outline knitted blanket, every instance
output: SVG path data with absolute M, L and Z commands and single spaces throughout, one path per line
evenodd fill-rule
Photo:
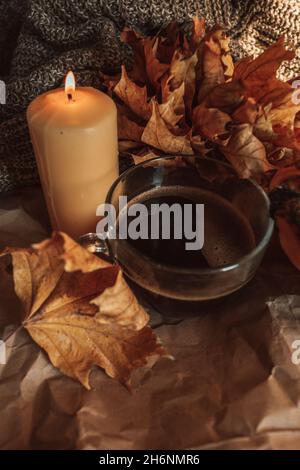
M 131 52 L 129 47 L 120 42 L 119 34 L 125 25 L 134 27 L 147 34 L 158 30 L 169 21 L 176 19 L 182 23 L 196 14 L 205 18 L 208 27 L 217 23 L 226 27 L 231 40 L 233 58 L 238 59 L 246 55 L 256 55 L 273 42 L 284 32 L 289 43 L 296 48 L 298 56 L 294 61 L 283 66 L 281 70 L 281 78 L 289 79 L 300 74 L 299 48 L 300 44 L 300 0 L 35 0 L 0 0 L 0 79 L 6 84 L 6 104 L 0 104 L 0 192 L 39 182 L 32 148 L 29 137 L 25 115 L 27 106 L 34 97 L 52 88 L 61 86 L 67 70 L 71 68 L 75 71 L 79 85 L 101 87 L 99 72 L 115 73 L 123 62 L 130 65 Z

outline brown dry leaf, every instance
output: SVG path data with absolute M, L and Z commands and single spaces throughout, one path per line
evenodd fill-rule
M 140 142 L 144 129 L 145 128 L 141 126 L 134 121 L 128 118 L 124 112 L 123 113 L 122 108 L 118 108 L 118 136 L 119 140 L 127 140 L 131 141 Z
M 158 152 L 156 153 L 152 151 L 147 149 L 147 151 L 145 151 L 140 154 L 135 154 L 133 153 L 131 154 L 135 164 L 136 165 L 140 163 L 143 163 L 154 158 L 159 157 L 159 153 Z
M 203 102 L 207 107 L 213 108 L 217 108 L 226 113 L 231 114 L 243 103 L 245 89 L 240 81 L 233 82 L 224 83 L 215 87 L 209 94 Z
M 276 224 L 278 228 L 279 232 L 279 237 L 282 248 L 293 265 L 300 271 L 300 235 L 299 228 L 295 225 L 291 223 L 281 216 L 276 216 Z
M 195 154 L 200 155 L 204 157 L 209 153 L 210 149 L 207 148 L 205 140 L 203 140 L 202 136 L 196 135 L 192 135 L 191 138 L 191 145 L 195 153 Z
M 166 73 L 169 68 L 169 65 L 159 62 L 156 56 L 157 52 L 159 38 L 150 39 L 148 38 L 143 40 L 146 65 L 147 76 L 151 84 L 157 92 L 159 89 L 161 77 Z
M 295 117 L 300 110 L 300 103 L 296 103 L 292 98 L 293 92 L 293 88 L 276 88 L 271 91 L 261 100 L 262 104 L 273 104 L 268 113 L 268 117 L 274 127 L 276 125 L 283 127 L 286 127 L 290 129 L 294 128 Z
M 156 53 L 157 58 L 161 63 L 170 64 L 175 50 L 179 47 L 180 43 L 180 33 L 179 35 L 180 30 L 179 25 L 177 21 L 171 21 L 167 26 L 163 32 L 163 36 L 158 36 L 159 40 Z
M 235 128 L 234 132 L 226 146 L 220 146 L 220 150 L 226 157 L 241 177 L 248 178 L 265 172 L 274 168 L 269 163 L 266 157 L 266 151 L 264 145 L 253 134 L 253 127 L 249 124 L 241 124 Z
M 133 62 L 132 69 L 128 73 L 129 77 L 136 83 L 143 84 L 147 84 L 147 74 L 145 57 L 144 48 L 144 38 L 135 31 L 126 27 L 121 33 L 120 37 L 122 41 L 130 45 L 133 51 Z
M 196 133 L 199 132 L 204 136 L 208 138 L 213 139 L 219 135 L 223 134 L 227 132 L 226 126 L 231 122 L 231 118 L 228 114 L 224 113 L 218 109 L 214 108 L 206 108 L 202 105 L 198 105 L 194 110 L 193 117 L 194 129 Z
M 191 40 L 191 46 L 192 50 L 196 50 L 196 49 L 199 45 L 205 34 L 205 21 L 197 16 L 193 16 L 193 30 Z
M 193 152 L 190 141 L 188 135 L 178 136 L 171 133 L 161 116 L 159 112 L 159 107 L 156 101 L 152 101 L 152 115 L 143 133 L 142 137 L 142 141 L 147 144 L 159 149 L 167 153 L 188 154 L 193 154 Z
M 181 87 L 184 82 L 184 96 L 185 110 L 188 117 L 191 113 L 192 105 L 194 98 L 196 83 L 196 67 L 198 59 L 197 56 L 197 51 L 189 57 L 185 57 L 181 52 L 177 50 L 174 54 L 171 62 L 169 74 L 169 78 L 163 91 L 163 97 L 168 96 L 168 92 L 169 93 Z
M 242 123 L 247 123 L 254 124 L 257 120 L 260 108 L 256 101 L 252 98 L 250 97 L 235 110 L 232 117 L 236 121 Z
M 272 104 L 269 104 L 261 109 L 258 117 L 256 121 L 253 126 L 253 132 L 256 137 L 263 142 L 271 142 L 275 137 L 275 132 L 274 132 L 272 124 L 269 118 L 269 113 L 272 107 Z
M 1 254 L 12 257 L 14 286 L 16 293 L 20 299 L 24 310 L 24 320 L 23 325 L 38 344 L 46 350 L 52 363 L 68 376 L 78 379 L 86 388 L 90 388 L 89 377 L 93 365 L 97 365 L 105 370 L 110 377 L 117 378 L 123 383 L 130 384 L 130 373 L 136 368 L 146 364 L 149 358 L 165 354 L 164 349 L 157 343 L 157 339 L 151 329 L 147 327 L 148 316 L 136 299 L 125 282 L 120 269 L 94 256 L 63 233 L 55 233 L 52 238 L 29 249 L 7 249 Z
M 202 49 L 200 52 L 199 62 L 200 60 L 200 87 L 198 93 L 198 103 L 201 103 L 203 100 L 214 87 L 222 83 L 224 83 L 233 71 L 232 59 L 228 52 L 229 48 L 229 41 L 223 30 L 219 28 L 216 28 L 206 35 Z
M 171 128 L 175 127 L 184 115 L 185 111 L 184 100 L 184 94 L 185 86 L 184 81 L 180 86 L 180 87 L 171 92 L 168 93 L 167 97 L 165 96 L 163 100 L 163 103 L 158 105 L 159 107 L 159 112 L 161 116 L 167 125 Z
M 235 65 L 233 80 L 241 80 L 246 87 L 249 94 L 257 99 L 259 99 L 272 89 L 289 87 L 289 85 L 277 79 L 276 76 L 277 71 L 283 61 L 293 59 L 295 55 L 293 51 L 286 50 L 284 44 L 284 38 L 282 35 L 278 40 L 255 59 L 251 58 L 247 58 L 243 59 Z
M 113 89 L 114 93 L 122 100 L 124 104 L 128 106 L 135 114 L 143 119 L 148 120 L 151 115 L 151 106 L 148 101 L 147 92 L 146 86 L 142 87 L 137 85 L 129 78 L 124 65 L 122 67 L 122 73 L 120 81 L 116 85 Z

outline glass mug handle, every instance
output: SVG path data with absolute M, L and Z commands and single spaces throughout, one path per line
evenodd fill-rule
M 110 254 L 107 242 L 106 240 L 102 240 L 98 238 L 96 233 L 88 233 L 83 235 L 78 239 L 78 243 L 89 251 L 95 255 L 100 257 L 106 261 L 107 261 L 114 264 L 114 260 Z

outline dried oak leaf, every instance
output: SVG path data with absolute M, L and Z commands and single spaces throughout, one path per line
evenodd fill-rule
M 15 291 L 22 303 L 24 310 L 24 318 L 23 325 L 35 341 L 47 352 L 52 363 L 67 375 L 80 381 L 86 388 L 90 388 L 89 377 L 93 364 L 103 368 L 110 377 L 116 378 L 129 386 L 131 373 L 135 369 L 160 356 L 165 355 L 165 351 L 158 343 L 154 332 L 147 326 L 148 316 L 141 306 L 123 279 L 120 269 L 94 256 L 63 233 L 55 233 L 52 238 L 34 246 L 29 249 L 6 249 L 1 255 L 10 255 L 12 259 Z
M 148 120 L 151 115 L 151 106 L 148 100 L 147 91 L 146 86 L 142 87 L 135 84 L 128 76 L 125 66 L 122 66 L 122 73 L 120 81 L 116 84 L 113 90 L 114 92 L 123 102 L 126 105 L 138 116 L 143 119 Z
M 143 142 L 167 153 L 190 154 L 194 154 L 191 146 L 190 140 L 188 135 L 174 135 L 169 129 L 160 114 L 159 109 L 159 105 L 154 99 L 152 102 L 152 115 L 143 133 L 142 138 Z
M 249 124 L 242 124 L 237 126 L 236 127 L 227 144 L 219 147 L 221 151 L 229 161 L 241 177 L 248 178 L 265 172 L 274 168 L 268 161 L 266 157 L 266 151 L 262 142 L 254 136 L 252 126 Z

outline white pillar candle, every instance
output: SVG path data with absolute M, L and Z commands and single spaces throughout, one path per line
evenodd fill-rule
M 37 97 L 29 106 L 27 112 L 27 118 L 43 190 L 53 230 L 62 230 L 76 239 L 87 232 L 95 232 L 97 220 L 96 213 L 97 206 L 104 202 L 108 190 L 118 173 L 117 109 L 111 98 L 96 89 L 88 87 L 75 88 L 75 81 L 74 76 L 71 71 L 67 76 L 65 89 L 55 89 Z

